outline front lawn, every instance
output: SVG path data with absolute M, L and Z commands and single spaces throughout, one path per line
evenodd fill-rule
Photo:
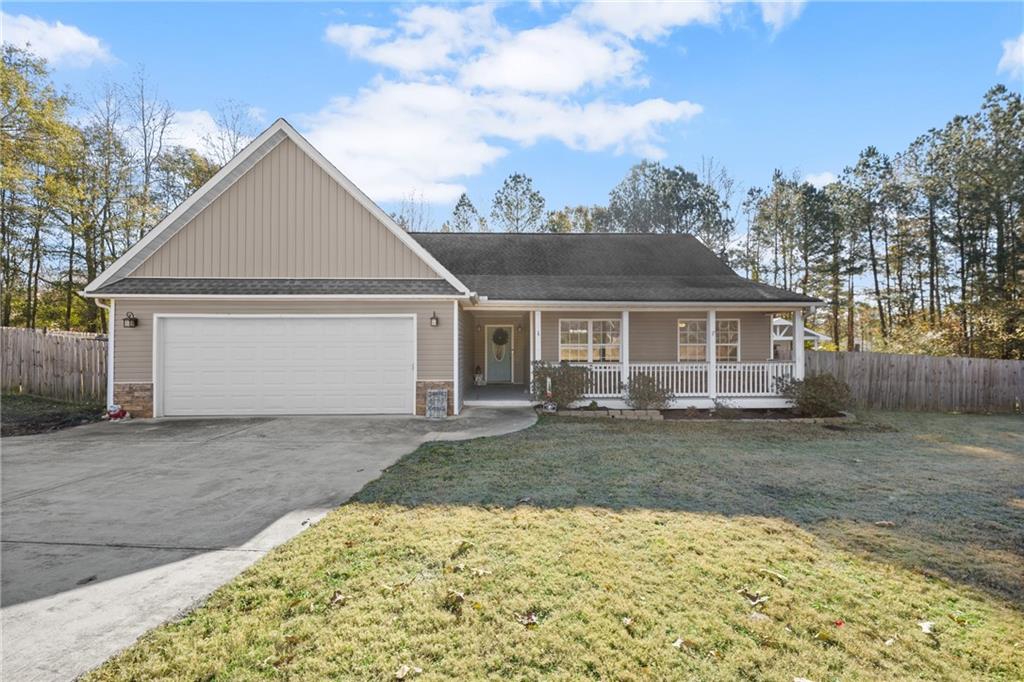
M 70 403 L 32 395 L 5 393 L 0 398 L 0 435 L 5 437 L 38 433 L 60 429 L 100 420 L 104 414 L 104 406 L 99 403 Z
M 755 423 L 654 423 L 548 418 L 530 430 L 503 437 L 425 446 L 393 467 L 350 502 L 225 586 L 185 619 L 158 629 L 90 676 L 94 680 L 185 679 L 614 679 L 831 680 L 1024 678 L 1024 421 L 1017 417 L 884 414 L 850 426 Z

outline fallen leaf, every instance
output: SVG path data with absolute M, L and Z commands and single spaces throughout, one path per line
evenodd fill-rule
M 747 588 L 741 588 L 737 592 L 748 600 L 751 606 L 756 607 L 767 602 L 769 598 L 767 594 L 763 595 L 759 592 L 752 592 Z
M 934 622 L 930 621 L 921 621 L 917 623 L 921 629 L 923 633 L 929 634 L 933 634 L 933 630 Z
M 759 574 L 770 577 L 776 580 L 780 585 L 784 585 L 788 582 L 788 578 L 782 574 L 772 570 L 764 568 L 758 570 Z
M 453 590 L 448 592 L 442 603 L 443 608 L 457 616 L 460 616 L 462 612 L 462 606 L 465 600 L 465 594 Z
M 891 637 L 885 640 L 884 645 L 888 647 L 894 645 L 896 640 L 895 637 Z
M 792 682 L 813 682 L 810 679 L 802 677 L 794 677 Z
M 403 664 L 398 669 L 395 674 L 395 678 L 401 680 L 411 675 L 415 676 L 422 673 L 422 669 L 417 667 L 413 667 Z
M 477 568 L 473 570 L 473 575 L 476 577 L 483 577 L 491 574 L 491 571 L 484 569 Z
M 450 559 L 454 560 L 464 555 L 476 546 L 471 542 L 463 540 L 459 545 L 455 551 L 451 554 Z
M 838 620 L 834 621 L 834 625 L 837 627 L 843 627 L 845 623 L 842 619 L 836 619 Z
M 523 497 L 517 500 L 517 504 L 526 504 L 530 502 L 532 498 L 530 497 Z
M 518 622 L 520 623 L 529 629 L 536 627 L 539 623 L 539 618 L 535 612 L 531 611 L 516 615 Z
M 330 603 L 331 606 L 341 606 L 345 605 L 350 596 L 344 594 L 339 590 L 334 592 L 331 598 Z
M 623 617 L 622 620 L 623 625 L 628 628 L 629 627 L 633 624 L 633 619 L 629 617 Z

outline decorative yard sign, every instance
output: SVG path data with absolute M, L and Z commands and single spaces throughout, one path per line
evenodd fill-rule
M 426 411 L 426 415 L 428 419 L 443 419 L 447 417 L 448 389 L 429 389 L 427 392 Z

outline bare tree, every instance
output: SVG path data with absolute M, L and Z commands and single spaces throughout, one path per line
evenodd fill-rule
M 256 118 L 251 107 L 235 100 L 228 99 L 219 105 L 214 116 L 215 129 L 203 136 L 204 153 L 220 166 L 224 165 L 247 145 L 257 135 Z
M 139 176 L 139 184 L 135 210 L 139 239 L 154 225 L 159 216 L 159 207 L 153 196 L 157 163 L 164 149 L 165 138 L 173 122 L 174 110 L 168 102 L 160 99 L 157 89 L 149 86 L 144 67 L 139 67 L 125 97 L 131 120 L 130 128 Z
M 425 200 L 422 193 L 418 195 L 413 191 L 402 198 L 398 212 L 391 212 L 391 217 L 406 231 L 410 232 L 421 231 L 430 231 L 433 226 L 433 221 L 431 207 Z

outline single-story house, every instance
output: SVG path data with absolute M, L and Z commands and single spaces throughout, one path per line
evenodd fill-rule
M 695 238 L 685 235 L 607 234 L 407 233 L 283 119 L 273 124 L 95 280 L 83 292 L 110 309 L 108 399 L 138 416 L 424 413 L 428 389 L 447 388 L 449 414 L 457 414 L 467 404 L 527 404 L 532 362 L 570 361 L 590 368 L 590 398 L 612 405 L 622 403 L 621 386 L 638 373 L 649 373 L 671 386 L 678 405 L 708 406 L 718 397 L 740 406 L 780 406 L 774 379 L 803 374 L 803 314 L 821 301 L 740 277 Z M 796 351 L 791 362 L 772 360 L 772 318 L 791 315 Z

